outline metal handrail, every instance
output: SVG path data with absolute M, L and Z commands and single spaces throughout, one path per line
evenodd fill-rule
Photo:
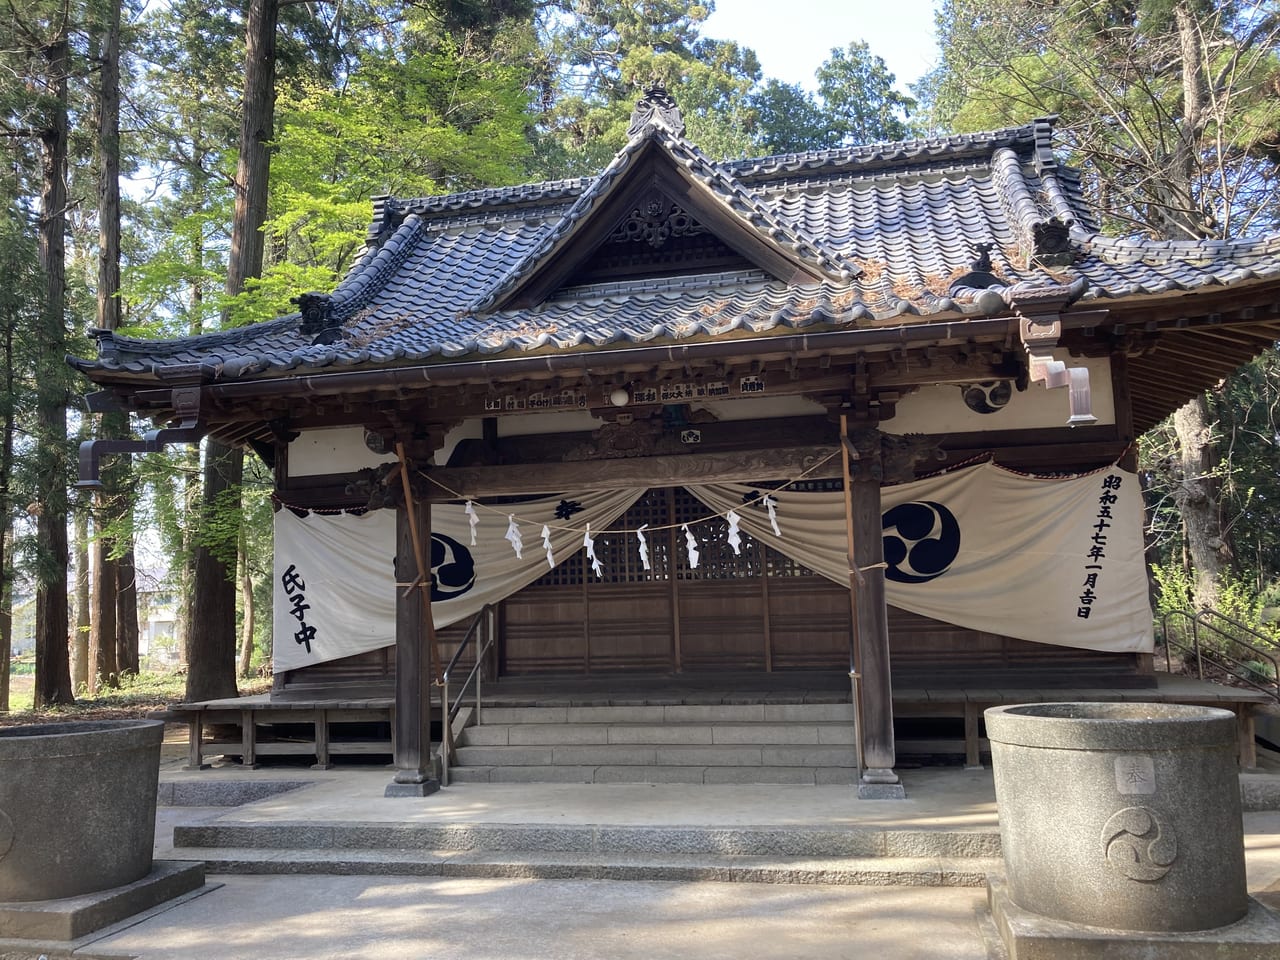
M 480 670 L 485 656 L 496 638 L 494 619 L 497 607 L 493 604 L 486 604 L 476 615 L 442 674 L 441 683 L 442 695 L 442 723 L 440 755 L 442 786 L 448 786 L 451 757 L 456 751 L 453 736 L 453 723 L 460 711 L 464 695 L 474 680 L 475 686 L 475 720 L 480 723 L 482 704 Z M 487 625 L 486 638 L 477 650 L 473 665 L 467 677 L 461 684 L 457 698 L 451 704 L 450 697 L 451 675 L 482 621 Z
M 1204 663 L 1207 659 L 1212 666 L 1229 673 L 1237 680 L 1280 701 L 1280 653 L 1270 638 L 1242 622 L 1210 608 L 1206 608 L 1195 614 L 1185 610 L 1171 611 L 1160 618 L 1166 653 L 1166 668 L 1171 669 L 1170 646 L 1194 652 L 1198 678 L 1204 680 Z M 1238 657 L 1229 646 L 1223 650 L 1201 644 L 1200 630 L 1247 651 L 1253 656 L 1248 660 Z M 1270 664 L 1273 678 L 1270 682 L 1259 682 L 1253 678 L 1249 661 L 1264 661 Z M 1189 645 L 1169 629 L 1171 618 L 1184 618 L 1190 626 L 1191 641 Z M 1228 623 L 1232 629 L 1249 635 L 1266 646 L 1251 643 L 1210 620 Z
M 1170 652 L 1171 646 L 1175 646 L 1182 650 L 1191 650 L 1195 655 L 1197 674 L 1198 678 L 1203 680 L 1203 663 L 1198 640 L 1198 633 L 1196 627 L 1195 615 L 1189 610 L 1173 610 L 1161 616 L 1161 634 L 1164 640 L 1166 659 L 1166 672 L 1172 672 L 1172 666 Z M 1191 637 L 1191 643 L 1187 644 L 1176 638 L 1169 628 L 1169 622 L 1171 618 L 1181 618 L 1187 621 Z

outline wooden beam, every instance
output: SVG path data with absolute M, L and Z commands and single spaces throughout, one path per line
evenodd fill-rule
M 1016 467 L 1066 469 L 1090 468 L 1113 461 L 1121 455 L 1129 445 L 1129 441 L 1107 440 L 1087 443 L 1027 445 L 1012 446 L 992 445 L 945 449 L 944 466 L 951 466 L 985 454 L 993 454 L 1000 465 Z
M 833 445 L 769 449 L 739 452 L 669 455 L 575 462 L 430 469 L 427 478 L 436 487 L 430 496 L 435 501 L 540 493 L 556 493 L 587 489 L 610 490 L 638 487 L 652 488 L 692 484 L 794 479 L 803 473 L 816 479 L 840 476 L 839 448 Z
M 1134 428 L 1133 405 L 1128 370 L 1129 362 L 1127 356 L 1122 352 L 1117 352 L 1111 358 L 1112 391 L 1117 440 L 1127 443 L 1127 448 L 1122 455 L 1123 459 L 1120 465 L 1123 469 L 1137 471 L 1137 452 L 1136 435 Z

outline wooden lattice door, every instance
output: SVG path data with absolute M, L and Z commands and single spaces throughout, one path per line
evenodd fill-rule
M 726 541 L 727 523 L 681 487 L 650 490 L 594 541 L 604 576 L 597 579 L 581 550 L 504 603 L 501 668 L 504 674 L 559 673 L 751 671 L 845 666 L 848 662 L 849 606 L 847 588 L 832 583 L 743 532 L 739 554 Z M 646 523 L 651 569 L 643 570 L 634 532 Z M 690 565 L 682 525 L 695 535 L 701 560 L 696 568 Z

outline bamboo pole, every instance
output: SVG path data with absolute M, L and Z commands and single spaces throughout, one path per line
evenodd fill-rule
M 861 665 L 861 638 L 858 593 L 864 579 L 856 563 L 852 486 L 851 456 L 857 457 L 848 436 L 847 414 L 841 414 L 840 419 L 841 456 L 848 557 L 851 622 L 851 638 L 850 675 L 854 712 L 854 735 L 857 770 L 860 779 L 863 769 Z

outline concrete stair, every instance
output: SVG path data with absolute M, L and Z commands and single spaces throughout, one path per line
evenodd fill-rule
M 659 704 L 646 705 L 486 707 L 482 723 L 461 731 L 449 775 L 453 782 L 493 782 L 761 784 L 852 784 L 856 779 L 852 705 L 839 703 Z
M 477 824 L 423 825 L 388 824 L 218 823 L 176 827 L 171 859 L 204 861 L 208 873 L 371 875 L 743 882 L 809 884 L 945 886 L 982 886 L 988 872 L 1000 869 L 998 834 L 993 831 L 928 830 L 858 827 L 844 829 L 514 825 Z

